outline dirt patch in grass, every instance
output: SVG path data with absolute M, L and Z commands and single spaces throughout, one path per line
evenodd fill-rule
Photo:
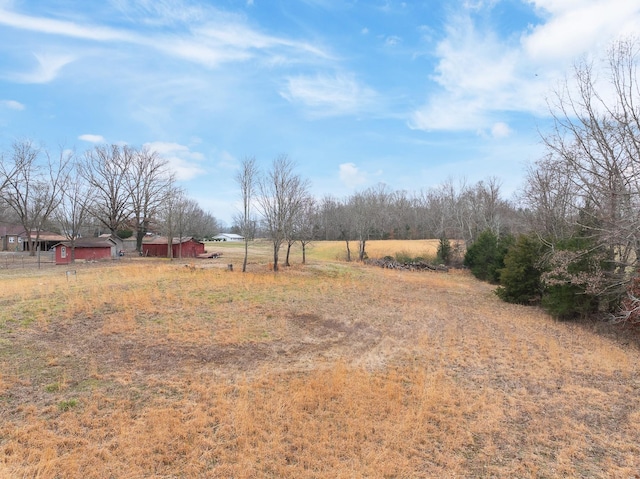
M 191 270 L 178 263 L 143 261 L 102 269 L 79 269 L 77 283 L 67 282 L 63 275 L 0 279 L 0 366 L 0 477 L 428 477 L 634 477 L 640 469 L 640 380 L 637 345 L 574 323 L 557 323 L 538 310 L 499 302 L 491 287 L 457 271 L 446 274 L 385 270 L 356 264 L 313 262 L 274 274 L 258 263 L 248 275 L 215 267 Z

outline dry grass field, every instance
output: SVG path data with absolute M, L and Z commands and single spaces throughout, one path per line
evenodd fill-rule
M 107 264 L 78 265 L 71 277 L 66 266 L 25 273 L 0 272 L 0 478 L 239 478 L 640 477 L 640 391 L 639 352 L 636 342 L 598 333 L 597 325 L 555 322 L 539 310 L 501 303 L 490 287 L 461 272 L 444 273 L 395 271 L 336 261 L 344 246 L 339 243 L 317 243 L 309 250 L 308 265 L 300 265 L 299 249 L 292 254 L 292 266 L 276 274 L 269 271 L 269 244 L 257 243 L 251 247 L 249 273 L 241 273 L 242 244 L 214 244 L 207 248 L 224 252 L 222 259 L 198 261 L 134 259 Z M 369 256 L 395 248 L 402 251 L 422 251 L 435 245 L 423 242 L 371 243 Z

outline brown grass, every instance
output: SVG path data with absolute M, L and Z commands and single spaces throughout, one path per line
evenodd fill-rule
M 634 477 L 640 469 L 640 433 L 638 351 L 636 344 L 601 335 L 587 325 L 555 322 L 538 310 L 501 303 L 488 286 L 463 273 L 398 272 L 319 259 L 336 245 L 317 243 L 306 267 L 300 266 L 297 251 L 294 266 L 274 275 L 262 260 L 252 261 L 250 273 L 228 272 L 224 266 L 243 257 L 227 246 L 222 260 L 196 261 L 194 269 L 183 267 L 190 262 L 142 260 L 123 262 L 116 266 L 88 265 L 77 268 L 77 279 L 68 281 L 64 273 L 0 277 L 0 477 L 123 477 L 288 477 L 297 478 L 338 477 Z M 395 246 L 407 252 L 413 244 Z

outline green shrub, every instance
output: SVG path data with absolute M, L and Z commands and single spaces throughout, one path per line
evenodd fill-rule
M 499 238 L 490 230 L 484 230 L 467 250 L 464 259 L 464 265 L 469 268 L 474 276 L 482 280 L 497 284 L 500 279 L 500 271 L 504 266 L 504 257 L 505 257 L 510 245 L 514 243 L 513 236 L 507 235 Z
M 118 230 L 116 233 L 117 236 L 122 239 L 126 239 L 132 237 L 134 233 L 133 230 L 124 229 L 122 230 Z
M 451 261 L 452 251 L 452 247 L 450 243 L 449 239 L 444 236 L 440 238 L 437 251 L 437 261 L 446 265 L 449 265 Z
M 399 251 L 401 252 L 396 252 L 394 256 L 396 261 L 403 264 L 413 262 L 413 258 L 408 252 L 404 251 Z
M 537 237 L 521 235 L 509 249 L 504 258 L 504 268 L 499 270 L 500 287 L 496 290 L 496 294 L 503 300 L 507 302 L 521 304 L 532 304 L 540 301 L 542 292 L 541 273 L 541 259 L 545 246 Z

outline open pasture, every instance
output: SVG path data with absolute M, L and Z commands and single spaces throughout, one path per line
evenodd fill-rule
M 275 274 L 268 270 L 269 244 L 252 244 L 249 273 L 241 274 L 242 244 L 208 245 L 208 251 L 223 250 L 221 260 L 171 261 L 142 258 L 105 265 L 78 265 L 75 276 L 67 277 L 65 267 L 16 276 L 0 274 L 0 477 L 76 478 L 209 477 L 239 478 L 282 477 L 298 478 L 543 477 L 635 477 L 640 469 L 640 396 L 639 351 L 635 343 L 597 334 L 596 326 L 556 322 L 538 310 L 499 302 L 490 285 L 480 283 L 464 272 L 443 273 L 394 271 L 336 261 L 343 243 L 316 243 L 309 251 L 307 266 L 300 265 L 299 249 L 291 257 L 292 267 Z M 392 247 L 407 252 L 416 245 L 403 243 Z

